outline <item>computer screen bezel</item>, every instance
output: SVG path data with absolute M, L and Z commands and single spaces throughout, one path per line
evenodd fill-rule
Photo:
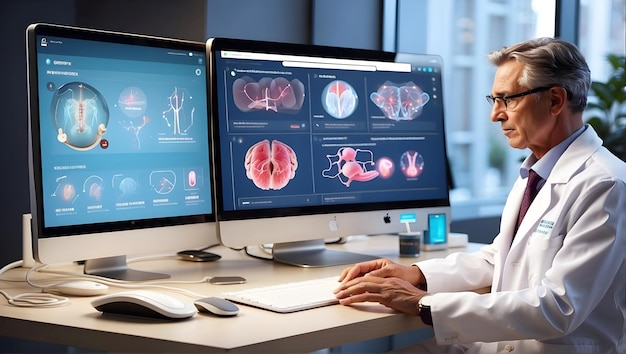
M 445 198 L 361 204 L 350 204 L 264 209 L 236 210 L 225 210 L 222 176 L 218 168 L 223 168 L 220 143 L 220 125 L 218 118 L 220 108 L 216 103 L 218 98 L 217 79 L 222 73 L 217 72 L 215 60 L 221 51 L 230 51 L 257 54 L 275 54 L 283 56 L 295 55 L 336 59 L 345 59 L 391 63 L 409 63 L 417 57 L 425 63 L 431 61 L 439 68 L 443 66 L 442 57 L 435 55 L 416 55 L 401 53 L 393 53 L 371 50 L 310 45 L 223 38 L 210 38 L 207 42 L 207 51 L 212 79 L 211 90 L 211 104 L 214 162 L 216 166 L 215 173 L 216 189 L 221 196 L 217 201 L 216 209 L 220 241 L 225 245 L 231 247 L 244 247 L 258 244 L 273 243 L 273 259 L 284 263 L 306 267 L 353 263 L 371 258 L 366 255 L 329 254 L 324 245 L 324 241 L 336 237 L 343 241 L 350 235 L 368 234 L 397 233 L 408 229 L 411 223 L 414 230 L 423 230 L 427 227 L 426 218 L 427 213 L 442 213 L 450 217 L 449 187 L 450 183 L 449 167 L 444 156 L 445 171 L 442 175 L 446 186 Z M 443 154 L 446 155 L 445 142 L 445 127 L 442 121 Z M 407 214 L 413 221 L 405 223 Z
M 210 65 L 213 65 L 212 55 L 224 50 L 287 55 L 304 55 L 315 57 L 337 59 L 368 60 L 394 63 L 399 58 L 409 61 L 414 54 L 400 53 L 361 49 L 313 45 L 287 43 L 225 38 L 210 38 L 207 42 L 207 51 Z M 217 213 L 219 220 L 226 221 L 231 220 L 252 219 L 322 214 L 379 210 L 430 207 L 450 207 L 449 193 L 446 198 L 437 199 L 361 204 L 350 204 L 281 208 L 279 212 L 275 209 L 233 210 L 224 210 L 223 198 L 217 198 Z M 219 126 L 216 118 L 218 114 L 216 104 L 211 104 L 213 143 L 214 160 L 216 164 L 221 165 L 221 149 L 218 138 Z M 216 68 L 212 67 L 211 101 L 216 102 L 218 93 L 215 86 Z M 436 61 L 439 66 L 443 66 L 441 57 L 437 55 L 427 55 L 419 54 L 421 58 Z M 221 173 L 215 173 L 216 189 L 220 189 L 222 185 Z M 448 187 L 450 184 L 450 171 L 445 176 Z M 444 135 L 444 149 L 446 144 Z M 450 170 L 447 164 L 446 170 Z
M 73 260 L 80 260 L 80 256 L 99 257 L 118 256 L 126 251 L 138 254 L 162 251 L 168 247 L 200 247 L 213 243 L 217 238 L 215 228 L 215 191 L 212 184 L 211 155 L 210 144 L 207 148 L 209 160 L 207 165 L 209 177 L 206 183 L 210 190 L 211 209 L 209 213 L 202 214 L 115 221 L 62 226 L 47 226 L 44 217 L 41 150 L 39 119 L 42 107 L 39 106 L 39 81 L 37 63 L 38 35 L 155 47 L 205 53 L 205 43 L 176 39 L 42 23 L 28 25 L 26 30 L 27 70 L 29 110 L 28 128 L 29 134 L 29 181 L 31 212 L 32 217 L 31 228 L 34 258 L 45 263 Z M 47 247 L 51 242 L 58 243 L 68 247 L 88 247 L 74 257 L 66 254 L 57 256 L 51 253 L 54 246 Z M 111 242 L 123 243 L 115 247 L 106 247 L 107 239 Z M 207 121 L 206 135 L 210 136 L 211 124 Z M 189 236 L 177 234 L 186 229 Z M 207 73 L 206 91 L 208 96 L 209 89 Z M 47 245 L 42 255 L 41 244 Z M 206 59 L 202 66 L 205 71 L 207 67 Z M 210 114 L 207 107 L 207 120 Z M 122 245 L 127 242 L 127 247 Z

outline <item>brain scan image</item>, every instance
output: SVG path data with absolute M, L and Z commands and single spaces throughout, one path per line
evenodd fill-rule
M 278 113 L 298 113 L 302 107 L 305 96 L 304 85 L 300 80 L 296 79 L 290 81 L 283 77 L 273 78 L 267 77 L 255 82 L 251 77 L 246 76 L 241 78 L 236 79 L 233 84 L 233 99 L 237 108 L 243 112 L 258 111 L 270 111 Z
M 99 143 L 107 128 L 109 117 L 109 111 L 108 106 L 103 96 L 94 88 L 87 84 L 79 82 L 72 82 L 61 86 L 56 90 L 52 100 L 51 110 L 53 123 L 57 131 L 57 140 L 76 150 L 89 150 Z
M 417 152 L 412 150 L 408 150 L 402 154 L 400 163 L 402 171 L 407 178 L 413 178 L 417 177 L 423 173 L 424 167 L 424 160 L 422 156 Z
M 356 109 L 358 105 L 358 96 L 355 89 L 351 85 L 344 81 L 340 80 L 334 80 L 325 87 L 322 93 L 322 105 L 327 113 L 337 119 L 343 119 L 349 117 Z
M 379 176 L 379 172 L 375 170 L 368 170 L 367 166 L 374 166 L 373 153 L 369 150 L 354 149 L 350 147 L 342 147 L 333 155 L 325 155 L 329 162 L 329 167 L 322 171 L 322 175 L 327 178 L 335 178 L 349 188 L 352 181 L 357 181 L 364 182 L 369 181 Z
M 421 113 L 424 106 L 429 102 L 430 96 L 418 86 L 412 82 L 397 84 L 388 81 L 379 87 L 377 91 L 370 94 L 371 101 L 382 111 L 386 118 L 397 121 L 412 120 L 418 117 Z
M 285 187 L 291 179 L 293 179 L 298 166 L 297 157 L 294 151 L 289 145 L 277 140 L 270 141 L 266 139 L 255 144 L 249 148 L 245 156 L 244 165 L 247 177 L 259 188 L 263 190 L 279 190 Z

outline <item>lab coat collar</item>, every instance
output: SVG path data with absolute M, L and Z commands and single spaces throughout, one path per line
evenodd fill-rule
M 553 193 L 555 185 L 567 183 L 577 172 L 580 168 L 590 157 L 602 145 L 602 141 L 590 126 L 572 142 L 557 161 L 549 175 L 544 186 L 540 189 L 536 197 L 524 218 L 513 241 L 513 247 L 521 242 L 526 242 L 527 237 L 531 234 L 532 229 L 542 216 L 558 202 L 558 196 Z M 521 199 L 525 185 L 524 181 L 519 198 L 521 204 Z M 517 237 L 525 234 L 526 237 Z
M 526 184 L 526 180 L 520 177 L 515 183 L 507 200 L 501 222 L 500 235 L 496 239 L 499 243 L 495 245 L 498 250 L 495 261 L 497 266 L 495 270 L 493 288 L 497 290 L 501 287 L 504 270 L 508 261 L 517 258 L 509 256 L 523 251 L 535 226 L 543 216 L 558 203 L 559 197 L 554 189 L 556 185 L 567 183 L 590 157 L 596 151 L 601 147 L 602 141 L 589 125 L 583 133 L 574 140 L 556 163 L 545 184 L 541 189 L 529 209 L 514 238 L 514 227 Z
M 591 126 L 587 125 L 587 129 L 575 140 L 571 144 L 569 148 L 565 152 L 555 165 L 553 171 L 549 177 L 547 182 L 553 184 L 567 183 L 579 169 L 590 157 L 594 153 L 602 146 L 602 141 L 595 131 Z
M 585 125 L 558 144 L 552 148 L 539 160 L 531 153 L 523 162 L 520 167 L 520 176 L 523 178 L 527 178 L 529 174 L 529 170 L 532 169 L 545 181 L 551 173 L 560 158 L 571 144 L 574 141 L 587 129 L 587 126 Z M 539 187 L 543 186 L 542 182 Z

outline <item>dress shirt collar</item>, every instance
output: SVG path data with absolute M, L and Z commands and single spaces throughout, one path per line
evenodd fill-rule
M 523 179 L 528 177 L 528 172 L 531 168 L 544 180 L 540 183 L 540 187 L 545 182 L 559 159 L 571 143 L 584 132 L 587 126 L 585 125 L 560 143 L 548 151 L 541 159 L 537 160 L 532 154 L 525 159 L 520 168 L 520 175 Z

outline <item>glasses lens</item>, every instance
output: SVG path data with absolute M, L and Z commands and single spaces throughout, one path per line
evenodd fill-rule
M 520 96 L 516 98 L 512 99 L 506 99 L 506 101 L 505 103 L 507 107 L 507 110 L 510 110 L 515 109 L 515 108 L 518 104 Z
M 491 106 L 494 106 L 498 101 L 499 99 L 504 105 L 505 109 L 507 109 L 508 108 L 509 100 L 501 97 L 496 97 L 489 95 L 485 97 L 487 101 Z

